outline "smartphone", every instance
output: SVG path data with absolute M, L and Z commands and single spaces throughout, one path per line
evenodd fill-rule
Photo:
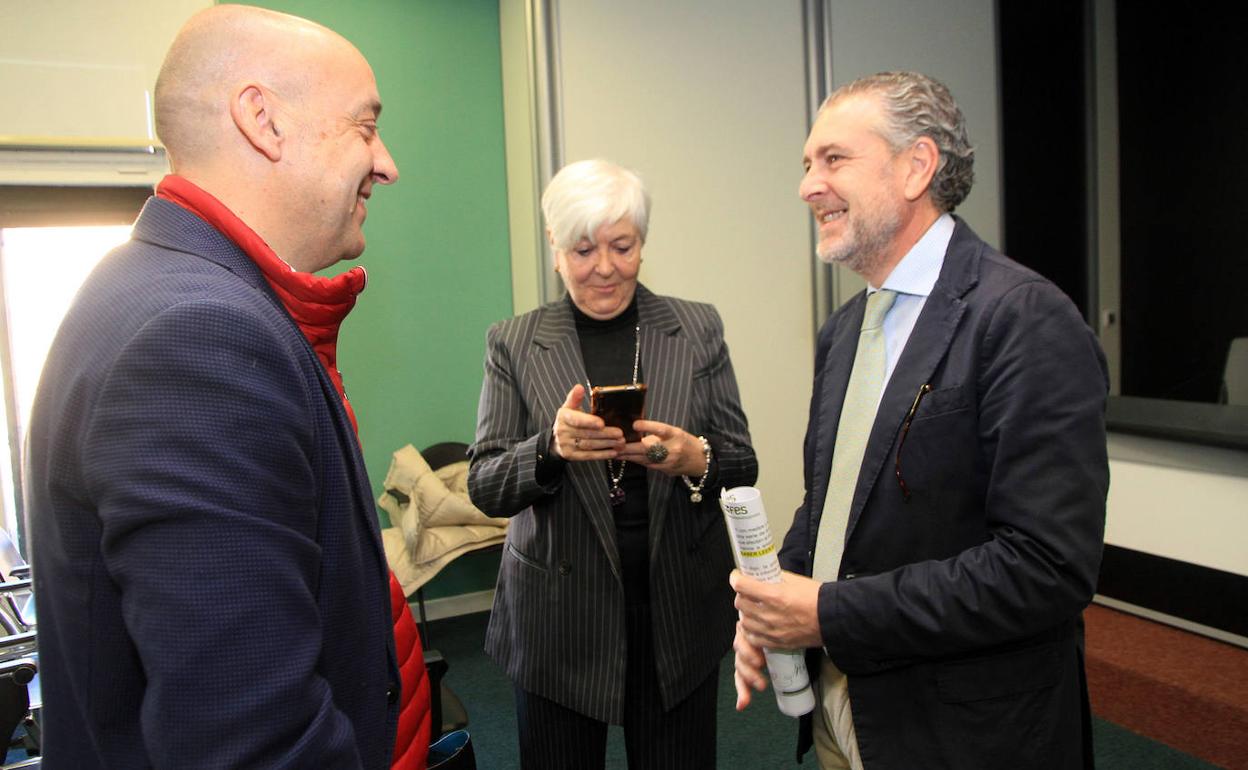
M 602 418 L 607 426 L 619 427 L 623 432 L 625 440 L 630 443 L 640 441 L 640 436 L 633 428 L 633 422 L 644 418 L 644 409 L 646 390 L 646 384 L 632 384 L 613 386 L 594 386 L 591 391 L 591 413 Z

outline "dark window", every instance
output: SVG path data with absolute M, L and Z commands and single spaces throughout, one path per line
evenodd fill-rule
M 1228 349 L 1234 337 L 1248 336 L 1248 234 L 1243 230 L 1248 200 L 1248 153 L 1244 152 L 1248 117 L 1248 66 L 1243 62 L 1243 26 L 1231 18 L 1234 6 L 1208 6 L 1177 13 L 1174 6 L 1150 2 L 1117 3 L 1122 267 L 1122 395 L 1204 402 L 1218 401 Z
M 1086 141 L 1084 13 L 1083 2 L 1032 3 L 1000 2 L 997 8 L 999 25 L 1004 216 L 1004 251 L 1012 258 L 1046 276 L 1059 286 L 1089 319 L 1094 306 L 1088 271 L 1088 201 Z
M 1232 6 L 1177 12 L 1172 4 L 1133 1 L 1116 3 L 1116 42 L 1118 147 L 1098 147 L 1095 152 L 1118 151 L 1121 264 L 1117 275 L 1098 274 L 1099 255 L 1087 245 L 1096 225 L 1095 157 L 1090 151 L 1089 82 L 1095 82 L 1091 3 L 1068 0 L 1041 4 L 998 2 L 1000 57 L 1005 252 L 1056 282 L 1091 320 L 1098 314 L 1098 283 L 1120 287 L 1120 306 L 1115 308 L 1121 336 L 1121 355 L 1116 365 L 1122 396 L 1209 403 L 1225 401 L 1224 374 L 1232 339 L 1248 336 L 1248 238 L 1241 227 L 1247 203 L 1248 153 L 1242 152 L 1248 115 L 1248 65 L 1242 60 L 1242 30 L 1231 18 Z

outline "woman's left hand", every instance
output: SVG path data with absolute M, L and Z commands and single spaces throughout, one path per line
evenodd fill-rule
M 706 470 L 706 459 L 699 439 L 680 428 L 661 422 L 649 420 L 638 420 L 633 423 L 634 430 L 644 435 L 640 441 L 626 444 L 617 457 L 669 475 L 684 475 L 699 478 Z M 666 455 L 661 461 L 656 461 L 651 457 L 662 456 L 662 450 L 651 450 L 657 446 L 666 450 Z

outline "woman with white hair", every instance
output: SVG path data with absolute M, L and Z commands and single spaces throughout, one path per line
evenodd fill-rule
M 717 501 L 720 488 L 754 484 L 758 471 L 719 315 L 711 305 L 655 295 L 638 282 L 649 219 L 649 196 L 637 174 L 604 160 L 568 164 L 552 179 L 541 200 L 549 239 L 567 297 L 491 327 L 468 484 L 472 501 L 490 516 L 511 516 L 486 642 L 487 650 L 514 682 L 523 768 L 587 768 L 604 766 L 607 724 L 623 724 L 629 768 L 714 768 L 716 695 L 719 663 L 730 647 L 736 618 L 727 578 L 734 561 Z M 587 396 L 599 386 L 618 386 L 625 403 L 586 411 Z M 635 413 L 644 390 L 644 419 Z M 594 393 L 596 407 L 608 398 Z

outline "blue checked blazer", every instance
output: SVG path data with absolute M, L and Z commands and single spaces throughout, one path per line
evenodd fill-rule
M 495 325 L 489 330 L 476 440 L 470 451 L 469 491 L 473 502 L 490 516 L 511 516 L 486 642 L 487 651 L 519 687 L 603 722 L 620 723 L 624 712 L 625 602 L 606 473 L 602 462 L 568 462 L 559 481 L 545 488 L 535 478 L 537 455 L 549 445 L 555 415 L 573 384 L 587 382 L 572 310 L 564 299 Z M 733 563 L 727 532 L 718 505 L 719 488 L 753 484 L 758 470 L 719 316 L 711 305 L 658 296 L 639 285 L 637 290 L 642 368 L 648 385 L 646 416 L 711 440 L 715 458 L 702 503 L 693 504 L 680 478 L 648 471 L 651 606 L 657 671 L 663 703 L 668 708 L 684 699 L 717 666 L 731 644 L 736 616 L 727 579 Z
M 173 203 L 151 198 L 135 225 L 132 240 L 107 256 L 83 286 L 52 345 L 34 407 L 28 447 L 27 504 L 31 521 L 42 684 L 45 768 L 388 767 L 393 748 L 398 690 L 386 568 L 372 496 L 356 438 L 325 370 L 252 261 L 210 225 Z

